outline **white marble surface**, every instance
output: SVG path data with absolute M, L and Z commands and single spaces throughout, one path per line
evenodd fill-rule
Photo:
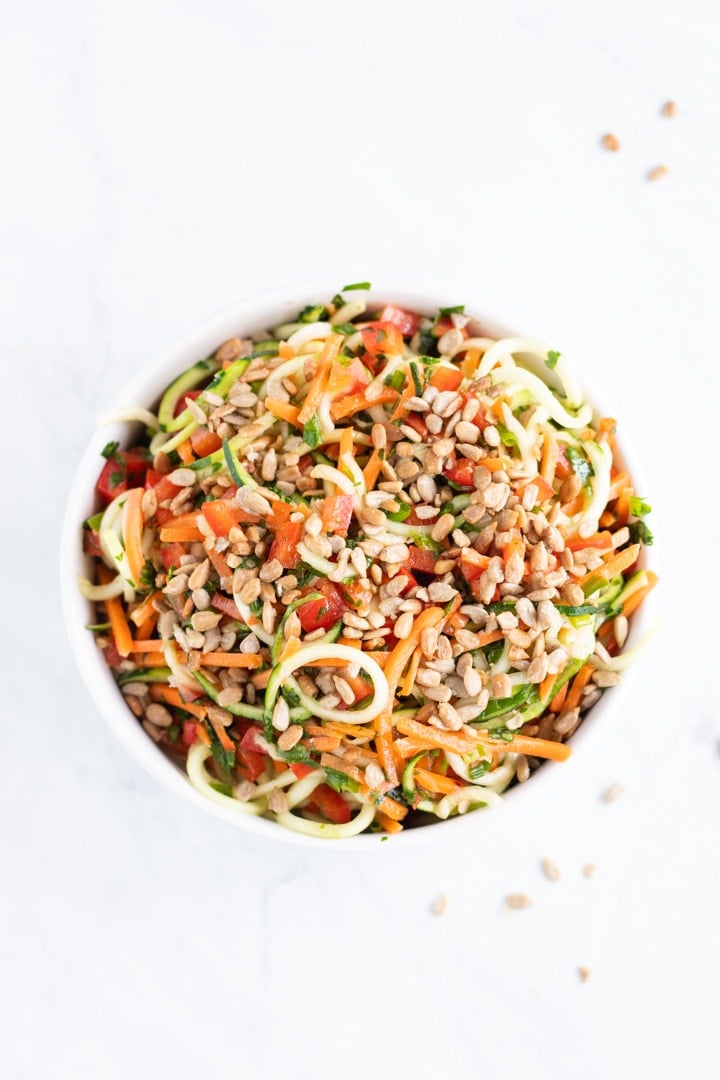
M 718 8 L 711 2 L 671 2 L 333 3 L 4 0 L 0 60 L 3 168 L 0 173 L 0 343 L 5 399 L 2 559 L 3 636 L 0 906 L 0 1074 L 4 1079 L 246 1077 L 478 1076 L 488 1079 L 717 1076 L 719 723 L 712 658 L 718 630 L 711 523 L 717 523 L 714 443 L 718 400 Z M 611 390 L 621 421 L 644 451 L 654 526 L 663 539 L 665 632 L 648 656 L 612 736 L 522 821 L 488 823 L 472 844 L 356 858 L 258 845 L 155 787 L 108 734 L 86 695 L 64 639 L 56 578 L 58 533 L 66 492 L 94 417 L 135 370 L 192 323 L 240 297 L 295 280 L 373 277 L 455 282 L 574 353 L 594 381 Z M 511 890 L 531 894 L 533 908 L 503 917 L 501 900 Z M 558 885 L 543 880 L 538 863 L 547 854 L 563 868 Z M 599 796 L 615 780 L 627 785 L 625 797 L 608 807 Z M 623 141 L 620 154 L 602 152 L 597 140 L 608 129 Z M 650 185 L 644 173 L 659 162 L 670 166 L 666 180 Z M 442 919 L 428 911 L 441 891 L 450 898 Z M 668 96 L 680 103 L 676 120 L 658 115 Z M 579 873 L 587 860 L 598 866 L 591 882 Z M 593 970 L 581 985 L 578 964 Z

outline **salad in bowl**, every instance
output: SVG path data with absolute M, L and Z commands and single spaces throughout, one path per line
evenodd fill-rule
M 637 492 L 616 444 L 616 422 L 592 409 L 567 358 L 546 342 L 499 333 L 463 307 L 402 303 L 359 283 L 306 303 L 261 329 L 242 325 L 164 380 L 157 395 L 107 418 L 123 435 L 104 444 L 96 464 L 95 503 L 81 529 L 85 568 L 77 586 L 92 610 L 84 630 L 98 658 L 136 735 L 224 816 L 271 823 L 311 838 L 342 839 L 366 832 L 387 836 L 494 807 L 540 772 L 569 758 L 575 735 L 632 658 L 632 626 L 657 577 L 645 564 L 649 506 Z

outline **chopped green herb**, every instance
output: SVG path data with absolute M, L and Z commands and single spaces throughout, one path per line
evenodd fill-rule
M 416 396 L 421 397 L 423 392 L 423 386 L 417 365 L 415 361 L 411 361 L 409 366 L 413 380 Z
M 319 445 L 322 440 L 322 433 L 319 419 L 316 412 L 303 428 L 303 440 L 311 449 L 315 449 Z
M 652 532 L 644 520 L 638 520 L 629 524 L 630 539 L 632 543 L 640 543 L 650 547 L 655 540 Z
M 313 760 L 307 747 L 301 744 L 299 744 L 289 750 L 279 752 L 284 760 L 289 763 L 300 764 L 306 764 L 317 768 L 317 763 Z
M 640 497 L 632 496 L 629 501 L 629 506 L 630 514 L 635 517 L 640 518 L 644 517 L 651 512 L 652 507 Z
M 354 334 L 358 328 L 352 323 L 343 323 L 341 324 L 333 324 L 333 331 L 347 336 Z M 342 360 L 342 357 L 337 358 Z
M 334 769 L 329 767 L 325 767 L 326 781 L 331 788 L 339 793 L 344 791 L 357 792 L 360 786 L 358 782 L 340 771 Z
M 438 361 L 437 339 L 433 332 L 433 328 L 434 324 L 431 325 L 419 331 L 418 353 L 422 354 L 421 360 L 426 363 L 429 361 Z
M 371 282 L 359 282 L 350 284 L 344 286 L 341 291 L 343 292 L 360 290 L 364 290 L 366 291 L 371 289 Z
M 293 688 L 286 684 L 281 689 L 281 693 L 287 703 L 291 707 L 296 707 L 300 706 L 300 698 L 297 693 Z
M 119 441 L 112 441 L 107 443 L 101 452 L 101 455 L 108 460 L 116 457 L 119 446 Z
M 491 763 L 489 760 L 483 759 L 472 764 L 469 768 L 469 772 L 470 778 L 474 781 L 481 779 L 487 772 L 490 767 Z
M 326 308 L 321 304 L 309 305 L 300 311 L 296 321 L 303 323 L 314 323 L 323 320 L 327 313 Z
M 443 307 L 439 308 L 439 317 L 447 317 L 453 314 L 464 314 L 465 310 L 465 304 L 455 305 L 457 306 Z
M 385 381 L 386 384 L 392 388 L 399 391 L 403 389 L 406 377 L 402 370 L 398 369 L 391 374 Z
M 149 591 L 155 587 L 156 571 L 152 563 L 148 560 L 146 561 L 140 576 L 140 586 L 142 586 L 142 591 Z
M 594 473 L 593 468 L 585 454 L 573 446 L 567 445 L 565 448 L 565 454 L 575 474 L 581 481 L 584 486 L 588 483 L 589 479 Z
M 180 725 L 173 723 L 166 729 L 167 734 L 167 738 L 170 743 L 176 743 L 180 736 Z
M 235 750 L 226 750 L 222 747 L 214 730 L 210 724 L 206 722 L 205 727 L 211 741 L 211 748 L 213 757 L 217 765 L 226 773 L 230 773 L 235 764 Z
M 548 368 L 553 369 L 557 366 L 558 361 L 561 357 L 561 353 L 557 351 L 551 350 L 547 352 L 547 357 L 545 363 Z
M 89 624 L 85 624 L 85 629 L 95 632 L 101 632 L 110 629 L 110 622 L 105 623 Z

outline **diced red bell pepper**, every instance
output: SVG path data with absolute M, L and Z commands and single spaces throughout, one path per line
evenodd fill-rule
M 209 455 L 222 448 L 222 439 L 214 432 L 209 431 L 205 428 L 200 428 L 191 433 L 190 439 L 192 448 L 197 457 L 201 458 Z
M 119 667 L 123 660 L 118 651 L 113 639 L 111 638 L 107 647 L 104 651 L 104 656 L 108 666 L 114 669 Z
M 323 530 L 345 537 L 352 519 L 354 502 L 353 495 L 341 494 L 326 497 L 323 504 L 322 517 Z
M 309 633 L 319 628 L 328 629 L 336 623 L 349 608 L 339 589 L 333 583 L 323 579 L 318 584 L 308 588 L 307 592 L 322 592 L 322 599 L 313 600 L 299 606 L 296 610 L 304 632 Z
M 246 770 L 248 779 L 254 782 L 257 778 L 266 768 L 265 754 L 249 749 L 243 749 L 242 745 L 237 752 L 237 758 L 240 765 Z
M 297 549 L 303 535 L 304 524 L 302 521 L 294 522 L 289 520 L 279 526 L 268 554 L 268 562 L 276 558 L 285 569 L 294 569 L 300 560 L 300 554 Z
M 218 499 L 202 503 L 202 513 L 215 535 L 227 537 L 231 529 L 241 521 L 246 513 L 238 504 L 222 499 Z
M 430 384 L 439 391 L 448 391 L 457 390 L 463 379 L 462 371 L 458 368 L 451 368 L 444 366 L 439 366 L 434 368 L 430 377 Z
M 435 337 L 439 338 L 448 331 L 456 328 L 450 316 L 443 316 L 437 320 L 433 328 L 432 332 Z M 459 330 L 463 338 L 467 338 L 468 334 L 468 330 L 464 327 Z
M 367 582 L 363 583 L 360 579 L 355 579 L 341 586 L 342 595 L 351 607 L 358 608 L 365 606 L 369 606 L 373 597 L 372 587 Z
M 311 805 L 315 807 L 320 814 L 335 824 L 344 824 L 350 821 L 351 815 L 349 807 L 342 795 L 326 784 L 321 784 L 312 792 Z
M 163 526 L 173 521 L 176 516 L 168 507 L 158 507 L 154 516 L 154 521 L 157 526 Z
M 116 451 L 113 457 L 107 460 L 100 473 L 96 486 L 96 490 L 105 505 L 109 504 L 116 496 L 131 488 L 137 487 L 144 484 L 150 461 L 147 451 L 143 449 L 133 449 L 126 451 Z
M 374 360 L 380 357 L 387 357 L 399 355 L 403 350 L 403 336 L 398 327 L 391 322 L 377 321 L 369 324 L 361 333 L 367 356 Z
M 181 489 L 170 480 L 168 475 L 152 469 L 148 469 L 146 477 L 146 487 L 154 489 L 159 503 L 173 499 Z
M 420 435 L 422 440 L 426 441 L 428 437 L 427 425 L 423 417 L 416 413 L 411 413 L 405 418 L 404 423 L 413 428 Z
M 302 779 L 314 771 L 314 767 L 303 763 L 293 763 L 289 765 L 291 770 L 298 779 Z
M 538 495 L 536 501 L 537 506 L 542 504 L 554 495 L 554 490 L 551 485 L 547 483 L 543 477 L 538 474 L 517 490 L 518 498 L 522 499 L 526 489 L 532 485 L 536 487 L 538 491 Z
M 356 357 L 346 366 L 337 361 L 333 363 L 328 379 L 326 390 L 328 396 L 332 401 L 338 397 L 350 396 L 361 392 L 371 379 L 370 373 L 360 359 Z
M 409 550 L 409 557 L 408 564 L 411 569 L 423 573 L 433 573 L 438 557 L 433 550 L 418 547 L 414 545 L 410 545 Z
M 473 487 L 473 473 L 475 466 L 473 462 L 465 458 L 456 459 L 452 455 L 448 460 L 443 470 L 446 477 L 462 487 Z
M 408 338 L 413 336 L 418 330 L 421 319 L 419 314 L 409 311 L 403 308 L 392 305 L 386 305 L 381 312 L 381 321 L 392 323 L 398 327 L 404 337 Z
M 234 600 L 220 592 L 215 592 L 211 599 L 211 606 L 231 618 L 238 621 L 243 621 L 242 617 L 235 604 Z
M 185 720 L 183 724 L 181 739 L 183 745 L 187 748 L 191 747 L 197 740 L 197 736 L 198 722 L 191 720 Z
M 166 571 L 180 568 L 181 564 L 181 558 L 187 554 L 187 549 L 185 545 L 180 543 L 167 543 L 162 545 L 161 550 L 161 557 Z
M 564 479 L 568 477 L 572 471 L 572 467 L 566 455 L 566 448 L 564 443 L 559 443 L 559 453 L 555 471 L 557 476 L 562 479 Z
M 202 393 L 202 389 L 194 389 L 182 394 L 176 403 L 173 413 L 173 418 L 175 418 L 181 414 L 186 408 L 185 399 L 190 398 L 194 400 Z
M 265 756 L 268 752 L 263 743 L 257 741 L 261 738 L 265 739 L 261 728 L 257 726 L 250 726 L 242 737 L 239 744 L 239 749 L 245 751 L 250 751 Z
M 102 557 L 102 551 L 100 546 L 99 535 L 97 531 L 89 529 L 83 529 L 83 549 L 84 553 L 91 556 Z

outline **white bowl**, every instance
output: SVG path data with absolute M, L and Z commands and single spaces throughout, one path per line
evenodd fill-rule
M 79 594 L 77 574 L 89 574 L 88 560 L 82 551 L 82 522 L 96 510 L 94 486 L 102 464 L 101 450 L 110 439 L 128 446 L 139 425 L 116 423 L 95 431 L 81 459 L 67 503 L 60 554 L 61 593 L 68 634 L 82 677 L 103 719 L 127 749 L 152 777 L 201 809 L 258 836 L 295 845 L 366 851 L 381 844 L 380 834 L 365 834 L 342 840 L 319 840 L 281 827 L 273 821 L 224 808 L 205 798 L 192 787 L 183 770 L 172 762 L 147 735 L 128 708 L 90 632 L 83 627 L 92 620 L 92 606 Z M 231 337 L 258 332 L 291 320 L 303 306 L 330 298 L 338 286 L 322 284 L 314 286 L 297 286 L 243 302 L 221 312 L 183 336 L 154 363 L 145 366 L 111 407 L 118 409 L 133 405 L 152 406 L 173 377 Z M 546 762 L 525 784 L 517 785 L 504 795 L 504 806 L 493 811 L 481 810 L 408 830 L 389 838 L 404 847 L 451 836 L 458 838 L 489 827 L 491 822 L 504 818 L 508 807 L 517 813 L 560 778 L 577 767 L 607 727 L 612 714 L 618 716 L 627 679 L 598 701 L 569 742 L 574 753 L 565 763 Z M 416 311 L 431 313 L 457 302 L 457 296 L 431 295 L 375 286 L 370 292 L 357 294 L 375 305 L 390 301 Z M 517 336 L 519 323 L 510 327 L 464 297 L 466 309 L 492 336 Z M 637 490 L 644 491 L 639 465 L 621 426 L 619 460 L 632 476 Z M 631 619 L 628 648 L 643 635 L 652 617 L 654 594 Z M 618 415 L 614 406 L 606 413 L 595 395 L 587 396 L 599 415 Z M 643 549 L 642 562 L 647 566 L 647 549 Z M 586 390 L 588 381 L 579 373 Z

